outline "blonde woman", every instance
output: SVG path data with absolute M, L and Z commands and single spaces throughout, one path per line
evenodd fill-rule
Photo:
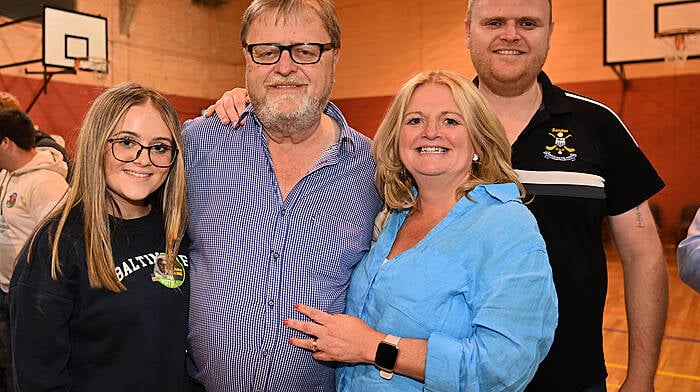
M 344 362 L 337 373 L 337 391 L 519 391 L 525 388 L 552 343 L 557 317 L 557 300 L 544 242 L 533 217 L 522 203 L 523 189 L 510 165 L 510 148 L 501 124 L 471 82 L 460 75 L 445 71 L 426 71 L 412 78 L 398 92 L 376 135 L 372 150 L 377 165 L 376 182 L 390 215 L 376 242 L 354 271 L 347 296 L 347 314 L 328 314 L 301 304 L 296 309 L 314 322 L 286 319 L 286 325 L 303 333 L 289 343 L 310 351 L 316 360 Z
M 65 202 L 46 219 L 20 254 L 10 287 L 11 323 L 16 382 L 21 391 L 181 391 L 185 389 L 185 336 L 189 285 L 187 270 L 186 244 L 182 243 L 186 222 L 184 166 L 181 154 L 180 123 L 173 106 L 158 92 L 134 83 L 124 83 L 111 88 L 98 97 L 86 115 L 78 139 L 74 175 Z M 165 259 L 166 272 L 159 267 L 158 259 Z

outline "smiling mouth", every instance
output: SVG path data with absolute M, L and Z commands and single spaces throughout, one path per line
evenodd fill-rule
M 131 176 L 137 177 L 140 178 L 146 178 L 152 175 L 149 173 L 140 173 L 128 170 L 124 170 L 125 173 Z
M 301 80 L 297 80 L 298 78 L 287 78 L 275 77 L 266 81 L 264 85 L 268 88 L 277 89 L 291 89 L 303 87 L 307 85 L 307 81 Z
M 427 154 L 444 153 L 448 151 L 448 149 L 447 148 L 439 147 L 418 147 L 417 151 L 422 154 Z
M 519 50 L 511 49 L 502 49 L 500 50 L 495 50 L 494 53 L 504 55 L 517 55 L 524 54 L 524 52 Z

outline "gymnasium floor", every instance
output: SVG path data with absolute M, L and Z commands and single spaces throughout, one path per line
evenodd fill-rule
M 669 246 L 665 249 L 669 278 L 669 306 L 666 326 L 655 383 L 656 392 L 700 392 L 700 295 L 681 282 L 678 275 L 675 247 Z M 623 280 L 621 264 L 614 248 L 607 250 L 608 259 L 609 286 L 603 324 L 604 346 L 609 376 L 607 382 L 608 391 L 616 391 L 624 379 L 627 363 L 627 327 L 625 313 Z

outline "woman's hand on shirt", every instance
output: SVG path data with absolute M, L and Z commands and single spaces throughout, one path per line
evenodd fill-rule
M 297 347 L 310 351 L 315 359 L 323 361 L 334 361 L 350 363 L 374 363 L 377 346 L 386 335 L 373 329 L 369 325 L 359 318 L 344 314 L 329 314 L 322 311 L 299 303 L 294 309 L 310 318 L 314 322 L 308 322 L 292 319 L 288 319 L 283 322 L 285 326 L 310 336 L 307 338 L 292 338 L 289 343 Z M 314 338 L 316 350 L 314 350 Z

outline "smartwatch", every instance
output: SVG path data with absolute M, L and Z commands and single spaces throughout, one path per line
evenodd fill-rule
M 398 344 L 401 338 L 391 335 L 387 335 L 378 345 L 375 357 L 375 364 L 380 370 L 379 374 L 383 378 L 388 380 L 393 377 L 393 371 L 395 367 L 399 350 Z

